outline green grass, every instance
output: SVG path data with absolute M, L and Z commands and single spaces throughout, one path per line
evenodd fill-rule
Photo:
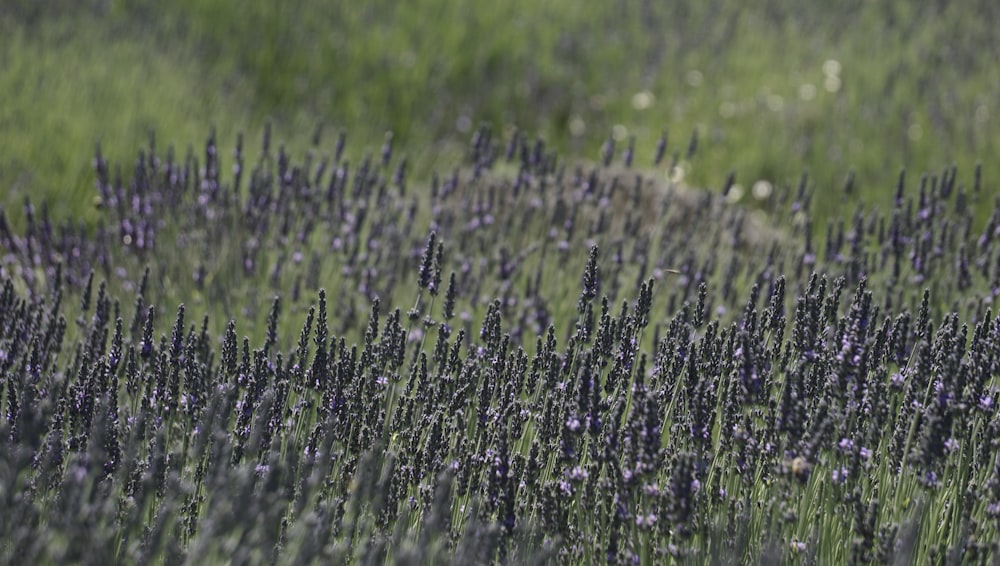
M 85 16 L 80 22 L 46 22 L 31 30 L 16 28 L 2 40 L 4 73 L 0 74 L 0 89 L 9 94 L 2 109 L 0 145 L 5 193 L 3 206 L 19 207 L 25 196 L 49 200 L 57 217 L 93 219 L 94 177 L 91 161 L 94 145 L 99 142 L 108 154 L 126 162 L 134 158 L 134 149 L 155 130 L 174 140 L 201 140 L 213 124 L 189 118 L 196 116 L 216 116 L 223 135 L 233 138 L 235 124 L 246 123 L 250 117 L 235 87 L 228 94 L 203 83 L 199 70 L 183 67 L 177 57 L 166 56 L 133 41 L 117 39 L 96 20 Z M 86 38 L 87 29 L 97 32 L 97 37 Z
M 99 139 L 110 156 L 126 160 L 154 127 L 164 143 L 188 144 L 216 126 L 223 144 L 242 129 L 254 140 L 266 120 L 274 120 L 277 139 L 307 123 L 349 131 L 357 147 L 377 146 L 386 130 L 412 152 L 413 165 L 421 178 L 450 157 L 481 120 L 503 129 L 520 128 L 574 154 L 597 157 L 601 142 L 613 131 L 624 141 L 634 134 L 641 149 L 637 159 L 649 161 L 656 138 L 669 127 L 670 151 L 684 152 L 692 132 L 698 131 L 700 160 L 688 175 L 689 183 L 717 188 L 731 169 L 745 188 L 760 178 L 791 185 L 808 170 L 824 208 L 841 204 L 837 190 L 850 169 L 865 183 L 855 189 L 866 200 L 886 204 L 900 167 L 916 173 L 957 164 L 964 171 L 981 159 L 987 181 L 1000 175 L 990 156 L 998 146 L 995 100 L 1000 99 L 1000 71 L 994 64 L 997 46 L 989 2 L 916 7 L 901 1 L 802 7 L 783 0 L 772 0 L 752 11 L 732 0 L 671 6 L 560 1 L 491 3 L 427 0 L 409 3 L 334 3 L 300 0 L 280 4 L 210 0 L 160 4 L 114 1 L 82 7 L 48 3 L 51 11 L 26 4 L 0 20 L 4 104 L 0 111 L 0 178 L 7 207 L 18 205 L 24 194 L 58 197 L 61 213 L 84 214 L 90 197 L 89 146 Z M 828 79 L 829 61 L 840 63 L 836 79 Z

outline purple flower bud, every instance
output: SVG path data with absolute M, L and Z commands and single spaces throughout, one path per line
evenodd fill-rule
M 955 452 L 959 449 L 959 442 L 953 437 L 949 437 L 944 443 L 944 449 L 947 454 L 951 454 Z
M 837 485 L 844 485 L 848 479 L 849 475 L 849 471 L 846 467 L 842 467 L 833 470 L 831 476 L 833 483 Z
M 635 521 L 637 526 L 642 527 L 652 527 L 656 524 L 657 518 L 654 513 L 650 513 L 647 515 L 637 514 Z

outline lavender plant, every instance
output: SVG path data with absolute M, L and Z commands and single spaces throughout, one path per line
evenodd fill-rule
M 600 165 L 567 161 L 523 135 L 500 141 L 485 127 L 473 136 L 467 162 L 421 186 L 388 136 L 379 154 L 348 163 L 342 135 L 328 152 L 319 137 L 300 162 L 264 137 L 262 155 L 248 169 L 238 140 L 230 179 L 213 135 L 202 157 L 159 155 L 153 142 L 141 152 L 128 182 L 98 154 L 93 162 L 104 222 L 93 233 L 27 203 L 22 233 L 0 216 L 0 409 L 0 556 L 4 562 L 473 563 L 740 563 L 769 558 L 802 564 L 990 561 L 1000 556 L 1000 418 L 996 409 L 1000 318 L 992 311 L 997 292 L 999 203 L 985 227 L 974 222 L 969 203 L 983 206 L 983 189 L 964 190 L 954 169 L 923 177 L 915 191 L 902 175 L 890 209 L 859 209 L 849 221 L 830 223 L 825 241 L 812 233 L 811 182 L 778 189 L 767 207 L 753 215 L 712 190 L 699 191 L 664 179 L 665 138 L 650 169 L 640 169 L 632 142 L 619 157 L 612 142 L 600 149 Z

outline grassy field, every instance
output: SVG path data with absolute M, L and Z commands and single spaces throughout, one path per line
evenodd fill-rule
M 0 15 L 0 539 L 0 563 L 485 564 L 997 563 L 1000 559 L 1000 237 L 994 106 L 1000 98 L 993 4 L 838 3 L 808 8 L 776 0 L 749 9 L 732 0 L 661 6 L 656 2 L 291 2 L 13 0 Z
M 164 145 L 197 146 L 214 126 L 222 142 L 232 144 L 238 130 L 255 140 L 267 120 L 275 125 L 277 139 L 304 144 L 293 132 L 319 125 L 348 132 L 358 148 L 377 147 L 388 130 L 411 151 L 416 173 L 425 180 L 438 163 L 447 163 L 482 121 L 506 130 L 517 127 L 571 154 L 595 158 L 609 135 L 623 144 L 634 135 L 647 163 L 657 138 L 668 130 L 670 151 L 683 153 L 693 132 L 698 134 L 699 165 L 687 172 L 690 184 L 719 188 L 729 172 L 747 189 L 758 179 L 792 185 L 807 170 L 825 207 L 839 205 L 839 190 L 849 171 L 856 171 L 855 195 L 886 205 L 899 170 L 938 171 L 954 163 L 966 171 L 981 159 L 987 181 L 1000 174 L 990 156 L 997 149 L 996 101 L 1000 99 L 1000 70 L 990 63 L 997 57 L 991 2 L 913 5 L 908 2 L 852 2 L 806 7 L 782 0 L 770 1 L 752 10 L 733 0 L 678 4 L 571 1 L 482 3 L 430 0 L 407 3 L 332 3 L 298 0 L 271 7 L 266 3 L 213 0 L 161 4 L 152 2 L 16 3 L 2 17 L 0 84 L 5 95 L 0 114 L 0 177 L 6 207 L 17 206 L 25 194 L 56 196 L 60 214 L 89 215 L 91 148 L 96 140 L 112 158 L 128 161 L 154 128 Z

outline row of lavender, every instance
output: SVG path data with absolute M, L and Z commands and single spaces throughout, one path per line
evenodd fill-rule
M 300 164 L 264 139 L 261 155 L 247 175 L 239 142 L 228 182 L 213 138 L 202 160 L 158 155 L 153 142 L 140 156 L 128 182 L 98 155 L 94 162 L 104 223 L 94 234 L 26 206 L 23 232 L 0 217 L 4 288 L 0 301 L 2 532 L 4 557 L 48 561 L 392 561 L 420 563 L 447 558 L 464 563 L 544 560 L 654 563 L 671 556 L 739 562 L 765 554 L 808 562 L 981 559 L 996 555 L 1000 511 L 999 421 L 996 410 L 1000 323 L 989 308 L 1000 286 L 999 206 L 982 227 L 972 214 L 983 206 L 979 174 L 966 191 L 952 168 L 908 191 L 902 174 L 890 212 L 859 209 L 848 222 L 829 222 L 825 239 L 813 239 L 809 182 L 779 190 L 753 213 L 728 201 L 732 177 L 720 191 L 697 192 L 658 178 L 658 170 L 679 171 L 696 147 L 668 158 L 666 139 L 656 149 L 653 169 L 634 171 L 634 148 L 604 147 L 599 165 L 567 165 L 541 143 L 517 135 L 504 142 L 482 128 L 471 142 L 467 164 L 426 187 L 408 186 L 407 161 L 395 156 L 391 141 L 352 168 L 342 136 L 326 157 L 319 142 Z M 190 306 L 167 310 L 188 294 L 208 297 L 193 325 Z M 261 326 L 258 345 L 236 332 Z M 216 334 L 213 318 L 232 321 Z M 246 306 L 263 300 L 266 315 Z

